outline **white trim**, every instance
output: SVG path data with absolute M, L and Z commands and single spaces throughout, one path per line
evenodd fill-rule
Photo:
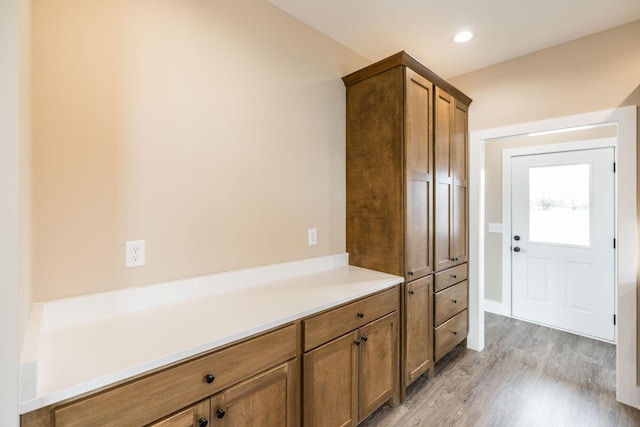
M 474 137 L 475 133 L 471 133 L 469 148 L 469 252 L 469 269 L 468 273 L 469 295 L 468 313 L 469 317 L 469 333 L 467 339 L 467 347 L 480 352 L 484 349 L 484 248 L 484 209 L 485 191 L 484 172 L 485 160 L 484 141 L 474 143 Z
M 20 2 L 16 0 L 0 2 L 0 94 L 0 165 L 0 343 L 0 426 L 18 426 L 18 391 L 19 383 L 18 372 L 20 315 L 18 309 L 19 305 L 19 273 L 18 269 L 19 227 L 19 200 L 20 102 Z
M 484 324 L 484 317 L 471 310 L 471 304 L 478 304 L 479 308 L 483 302 L 472 300 L 471 296 L 475 294 L 484 295 L 484 275 L 482 267 L 484 263 L 484 238 L 483 234 L 484 212 L 484 160 L 485 144 L 495 139 L 538 132 L 605 123 L 616 122 L 618 126 L 617 144 L 618 172 L 617 181 L 620 189 L 624 189 L 626 195 L 618 198 L 616 221 L 618 228 L 618 269 L 617 292 L 618 318 L 617 375 L 616 388 L 618 401 L 640 409 L 640 389 L 637 385 L 637 370 L 636 291 L 637 257 L 638 253 L 636 213 L 637 185 L 636 180 L 637 106 L 628 106 L 619 108 L 572 116 L 472 132 L 470 138 L 469 158 L 470 164 L 470 244 L 469 277 L 470 295 L 469 342 L 484 342 L 484 328 L 478 327 Z
M 501 302 L 488 299 L 484 299 L 484 312 L 487 312 L 499 315 L 507 316 L 510 317 L 510 315 L 508 314 L 503 313 L 503 306 Z

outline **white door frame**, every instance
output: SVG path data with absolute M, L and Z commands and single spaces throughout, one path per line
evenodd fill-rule
M 511 238 L 512 232 L 511 227 L 512 207 L 511 158 L 518 156 L 553 153 L 603 148 L 614 148 L 615 161 L 618 162 L 616 146 L 617 138 L 603 138 L 592 140 L 551 144 L 505 149 L 502 154 L 502 224 L 503 228 L 502 239 L 502 298 L 501 311 L 503 315 L 512 316 L 513 312 L 512 301 L 512 291 Z M 614 256 L 616 260 L 614 282 L 617 278 L 617 249 Z M 614 198 L 617 207 L 617 190 L 618 186 L 616 181 Z M 615 224 L 614 235 L 617 236 L 617 224 Z M 614 303 L 614 309 L 617 313 L 617 304 Z
M 470 222 L 469 236 L 470 242 L 469 275 L 469 328 L 468 347 L 479 351 L 484 348 L 484 169 L 485 144 L 500 138 L 561 129 L 609 123 L 616 123 L 618 132 L 615 150 L 617 158 L 617 179 L 620 196 L 616 210 L 616 222 L 618 233 L 616 298 L 617 302 L 617 324 L 616 379 L 617 401 L 640 409 L 640 389 L 637 385 L 637 331 L 636 300 L 638 243 L 637 235 L 636 176 L 637 106 L 628 106 L 619 108 L 529 123 L 471 132 L 469 150 L 470 180 L 469 184 Z

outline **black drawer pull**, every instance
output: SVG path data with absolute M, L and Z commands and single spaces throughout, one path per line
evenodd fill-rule
M 198 422 L 198 426 L 201 427 L 206 427 L 208 424 L 208 420 L 205 418 L 200 418 Z
M 364 314 L 363 312 L 359 312 L 358 311 L 357 316 L 362 319 L 363 317 L 364 319 Z
M 222 419 L 226 414 L 226 413 L 223 409 L 219 409 L 216 411 L 216 415 L 218 419 Z
M 211 374 L 207 374 L 205 377 L 205 379 L 206 383 L 210 384 L 214 382 L 215 380 L 215 376 Z

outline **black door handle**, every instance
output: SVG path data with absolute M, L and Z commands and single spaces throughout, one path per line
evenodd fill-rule
M 518 241 L 520 240 L 520 236 L 519 235 L 515 235 L 514 238 L 514 240 Z
M 519 252 L 521 251 L 520 247 L 514 247 L 513 250 L 515 252 Z

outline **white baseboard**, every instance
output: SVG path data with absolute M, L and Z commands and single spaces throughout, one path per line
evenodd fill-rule
M 504 312 L 504 308 L 502 302 L 490 300 L 488 299 L 484 299 L 484 311 L 500 315 L 510 315 Z

